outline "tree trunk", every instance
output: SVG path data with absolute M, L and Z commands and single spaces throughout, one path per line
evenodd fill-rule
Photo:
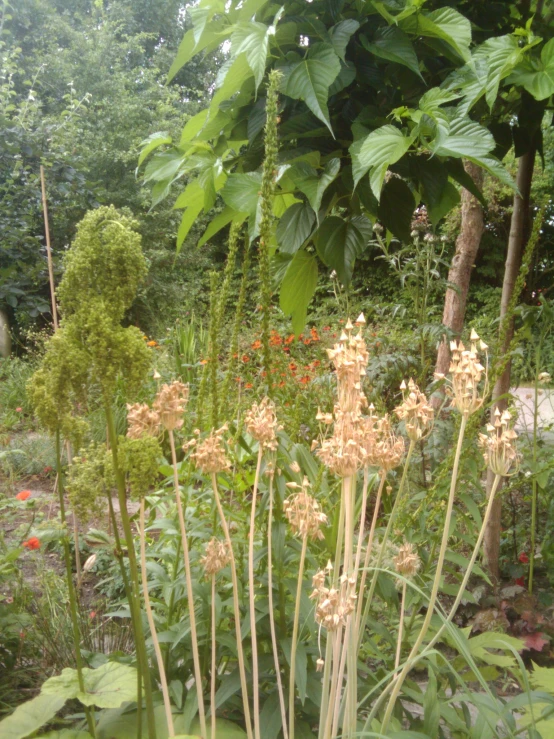
M 11 353 L 11 337 L 8 316 L 4 310 L 0 309 L 0 357 L 9 357 Z
M 533 146 L 530 151 L 519 157 L 516 181 L 519 192 L 515 194 L 508 244 L 503 283 L 500 312 L 501 321 L 506 316 L 513 293 L 516 280 L 521 266 L 523 253 L 530 230 L 530 195 L 536 150 Z M 494 580 L 498 580 L 501 524 L 501 498 L 497 492 L 484 538 L 484 552 L 489 573 Z M 500 410 L 506 409 L 511 377 L 511 364 L 509 361 L 503 373 L 497 380 L 492 395 L 493 404 L 491 414 L 497 406 Z M 499 349 L 499 355 L 507 354 L 513 334 L 513 318 L 512 316 L 502 345 Z M 487 477 L 487 498 L 490 493 L 494 476 L 489 469 Z
M 483 209 L 480 203 L 469 191 L 463 188 L 461 198 L 461 228 L 456 243 L 455 254 L 452 260 L 447 280 L 455 287 L 446 290 L 442 324 L 453 332 L 456 336 L 460 336 L 464 323 L 467 299 L 472 270 L 474 265 L 484 227 L 484 220 Z M 435 371 L 440 374 L 447 374 L 450 363 L 450 355 L 449 342 L 445 336 L 439 347 Z M 477 165 L 471 162 L 465 162 L 465 170 L 472 178 L 478 188 L 482 188 L 484 175 L 483 170 Z M 439 406 L 442 398 L 438 395 L 433 397 L 433 402 Z

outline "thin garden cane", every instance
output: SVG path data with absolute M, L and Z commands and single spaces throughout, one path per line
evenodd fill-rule
M 215 572 L 211 576 L 211 661 L 210 684 L 210 703 L 211 725 L 211 739 L 216 739 L 216 684 L 217 674 L 216 657 L 217 653 L 216 632 L 216 601 L 215 597 L 216 593 L 215 586 Z
M 236 571 L 236 566 L 229 529 L 227 524 L 222 506 L 217 483 L 216 473 L 212 471 L 211 478 L 215 500 L 221 524 L 229 551 L 230 563 L 233 591 L 233 600 L 239 670 L 243 702 L 244 715 L 248 739 L 253 739 L 253 734 L 248 695 L 244 656 L 242 644 L 241 623 L 240 608 L 238 598 L 238 583 Z
M 289 739 L 294 739 L 295 731 L 295 681 L 296 675 L 295 671 L 300 609 L 304 569 L 307 547 L 308 536 L 306 532 L 303 537 L 298 573 L 294 616 L 291 649 L 289 688 Z
M 63 545 L 70 610 L 75 651 L 75 655 L 79 688 L 82 693 L 85 693 L 85 687 L 83 673 L 84 664 L 80 649 L 80 632 L 78 620 L 76 596 L 73 582 L 69 546 L 66 535 L 63 536 Z M 62 475 L 60 434 L 58 430 L 56 433 L 56 460 L 60 513 L 62 525 L 66 524 L 63 477 Z M 96 729 L 93 710 L 89 707 L 85 706 L 85 712 L 88 728 L 92 737 L 96 737 Z
M 443 534 L 436 570 L 427 611 L 422 627 L 410 653 L 409 660 L 416 655 L 425 637 L 432 618 L 437 597 L 450 533 L 450 525 L 455 493 L 457 488 L 459 464 L 468 415 L 462 415 L 456 451 L 452 473 L 450 489 L 447 505 Z M 396 680 L 387 706 L 381 728 L 381 732 L 386 732 L 396 700 L 399 694 L 404 681 L 410 669 L 410 662 L 408 661 Z
M 407 585 L 404 581 L 402 585 L 401 600 L 401 604 L 399 620 L 399 626 L 397 640 L 397 644 L 395 660 L 395 669 L 397 669 L 400 663 L 401 650 L 403 637 L 404 625 L 405 612 L 406 598 L 406 593 Z
M 145 500 L 143 495 L 140 500 L 139 529 L 141 568 L 141 575 L 143 590 L 144 603 L 158 667 L 169 737 L 175 736 L 170 698 L 164 664 L 156 629 L 149 595 L 146 565 L 145 506 Z
M 259 685 L 258 656 L 257 644 L 255 598 L 254 559 L 254 546 L 255 524 L 256 508 L 260 473 L 263 454 L 263 446 L 260 441 L 252 496 L 249 537 L 248 560 L 249 596 L 250 630 L 251 634 L 252 656 L 253 711 L 254 715 L 254 733 L 255 739 L 261 739 L 260 732 Z
M 192 578 L 185 520 L 181 497 L 174 436 L 172 429 L 168 429 L 172 460 L 174 490 L 176 500 L 182 547 L 184 559 L 187 595 L 189 606 L 189 614 L 193 660 L 201 733 L 203 738 L 207 737 L 207 733 L 203 692 L 202 678 L 199 655 L 197 634 L 194 595 L 192 587 Z
M 273 569 L 272 546 L 273 510 L 273 489 L 274 475 L 271 471 L 269 486 L 268 534 L 268 593 L 269 613 L 270 629 L 278 692 L 281 715 L 283 735 L 284 739 L 289 739 L 288 735 L 286 710 L 279 659 L 275 625 L 273 595 Z

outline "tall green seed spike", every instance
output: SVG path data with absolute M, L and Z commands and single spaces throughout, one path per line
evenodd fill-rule
M 266 377 L 268 396 L 272 395 L 270 350 L 269 337 L 271 293 L 270 258 L 269 254 L 273 217 L 273 203 L 275 191 L 275 177 L 278 149 L 278 87 L 281 74 L 276 69 L 269 73 L 269 82 L 267 91 L 265 137 L 265 156 L 262 169 L 262 177 L 260 197 L 261 211 L 259 249 L 260 299 L 262 318 L 261 324 L 262 328 L 263 360 Z

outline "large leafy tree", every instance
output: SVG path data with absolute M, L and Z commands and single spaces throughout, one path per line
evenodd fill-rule
M 185 35 L 170 71 L 170 79 L 195 57 L 223 47 L 227 57 L 218 74 L 211 104 L 186 123 L 179 141 L 160 136 L 152 138 L 143 150 L 143 159 L 154 151 L 144 170 L 158 197 L 185 176 L 186 187 L 174 204 L 184 210 L 178 237 L 179 246 L 200 214 L 209 212 L 217 201 L 223 204 L 199 241 L 201 245 L 231 222 L 247 221 L 250 240 L 257 238 L 260 217 L 258 203 L 267 75 L 271 68 L 281 72 L 280 158 L 276 176 L 274 248 L 281 282 L 281 305 L 300 329 L 317 280 L 318 261 L 336 271 L 342 282 L 348 285 L 356 258 L 367 245 L 373 220 L 379 219 L 391 235 L 407 240 L 414 208 L 424 203 L 435 225 L 459 200 L 458 184 L 482 197 L 462 165 L 462 157 L 509 184 L 511 180 L 496 155 L 503 153 L 498 145 L 505 130 L 487 128 L 501 83 L 527 60 L 540 42 L 529 28 L 494 29 L 499 35 L 475 46 L 470 21 L 456 9 L 423 0 L 385 0 L 366 3 L 288 0 L 281 6 L 259 0 L 227 4 L 219 0 L 203 0 L 189 10 L 192 26 Z M 542 75 L 523 84 L 546 84 Z M 545 50 L 544 72 L 548 78 L 549 50 Z

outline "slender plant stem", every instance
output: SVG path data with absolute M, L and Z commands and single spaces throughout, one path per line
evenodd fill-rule
M 365 533 L 365 522 L 367 510 L 369 479 L 368 468 L 364 466 L 364 475 L 362 491 L 362 503 L 360 515 L 360 520 L 354 570 L 354 575 L 357 579 L 361 559 L 361 555 L 363 540 Z
M 338 672 L 337 686 L 334 697 L 334 704 L 332 714 L 333 718 L 331 730 L 331 737 L 335 737 L 337 734 L 340 716 L 342 712 L 341 709 L 342 687 L 346 663 L 347 653 L 348 650 L 345 648 L 345 644 L 348 638 L 348 626 L 351 622 L 351 618 L 349 618 L 347 627 L 345 631 L 345 638 L 342 647 Z M 343 735 L 344 735 L 346 728 L 343 724 Z
M 168 607 L 167 622 L 167 629 L 169 630 L 172 624 L 172 621 L 175 604 L 175 582 L 177 578 L 180 558 L 181 558 L 181 541 L 179 537 L 176 544 L 175 557 L 173 568 L 173 580 L 171 593 Z M 169 666 L 171 650 L 171 646 L 168 641 L 165 657 L 165 667 L 166 673 L 169 673 Z
M 143 590 L 144 603 L 158 667 L 161 685 L 169 737 L 175 737 L 172 713 L 167 681 L 162 654 L 157 634 L 150 600 L 148 586 L 146 563 L 145 508 L 145 501 L 143 496 L 140 501 L 139 535 L 140 541 L 141 574 Z
M 210 703 L 211 725 L 211 739 L 216 739 L 216 705 L 215 701 L 216 691 L 216 680 L 217 676 L 216 661 L 217 648 L 216 637 L 216 618 L 215 597 L 216 593 L 215 586 L 215 572 L 211 577 L 211 657 L 210 688 Z
M 185 520 L 180 490 L 174 435 L 170 428 L 168 432 L 172 458 L 174 489 L 176 500 L 181 539 L 181 545 L 183 550 L 187 595 L 189 606 L 189 617 L 190 623 L 192 652 L 198 703 L 200 726 L 202 738 L 206 739 L 207 733 L 203 691 L 202 676 L 200 664 L 196 623 L 194 594 L 192 587 L 192 578 Z
M 401 649 L 403 637 L 404 624 L 406 599 L 406 594 L 407 584 L 404 580 L 402 587 L 401 600 L 401 604 L 399 622 L 398 638 L 397 645 L 395 663 L 395 669 L 397 669 L 400 663 Z
M 215 500 L 229 553 L 233 592 L 233 600 L 238 659 L 239 673 L 241 685 L 245 723 L 248 739 L 253 739 L 252 727 L 248 695 L 245 665 L 242 641 L 240 608 L 238 597 L 238 583 L 236 571 L 236 564 L 229 529 L 225 517 L 220 498 L 217 482 L 216 474 L 212 472 L 211 477 Z
M 129 610 L 133 632 L 135 634 L 135 610 L 131 607 L 132 597 L 132 593 L 126 569 L 123 561 L 122 546 L 112 501 L 111 494 L 107 494 L 110 520 L 114 531 L 115 545 L 115 551 L 114 553 L 119 565 L 125 592 L 129 606 Z M 137 739 L 142 739 L 142 676 L 141 661 L 137 658 Z
M 130 609 L 134 611 L 134 632 L 137 658 L 141 663 L 141 669 L 143 676 L 148 729 L 148 739 L 156 739 L 157 734 L 152 692 L 152 686 L 145 644 L 139 594 L 139 583 L 137 563 L 133 537 L 128 513 L 124 478 L 119 467 L 117 438 L 111 405 L 107 400 L 105 404 L 105 413 L 116 481 L 121 519 L 127 548 L 132 587 L 131 593 L 132 597 L 129 603 Z
M 302 585 L 308 538 L 305 534 L 303 537 L 298 574 L 295 605 L 291 650 L 289 690 L 289 739 L 294 739 L 295 727 L 295 677 L 296 657 L 298 634 L 300 609 L 300 605 L 302 593 Z
M 252 668 L 254 728 L 254 733 L 255 739 L 261 739 L 260 732 L 260 727 L 258 655 L 257 644 L 255 600 L 254 555 L 255 521 L 257 499 L 261 466 L 263 454 L 263 447 L 260 442 L 258 453 L 254 485 L 252 495 L 249 537 L 248 560 L 249 594 L 249 607 L 252 654 Z
M 338 676 L 340 668 L 339 662 L 341 657 L 340 650 L 342 631 L 342 627 L 339 627 L 336 631 L 332 632 L 333 648 L 333 660 L 331 682 L 329 697 L 329 705 L 334 704 L 337 691 L 340 693 L 340 685 L 338 685 Z M 332 727 L 334 711 L 327 710 L 325 721 L 324 739 L 331 739 L 332 735 Z
M 350 614 L 345 628 L 343 648 L 346 652 L 346 662 L 347 674 L 345 694 L 346 698 L 345 715 L 343 730 L 347 737 L 352 737 L 356 730 L 357 677 L 357 640 L 354 633 L 355 619 Z M 355 505 L 356 475 L 343 480 L 343 490 L 346 501 L 345 506 L 349 513 L 345 520 L 345 541 L 344 572 L 349 578 L 357 576 L 354 567 L 354 515 Z M 339 691 L 342 684 L 342 671 L 339 678 Z M 358 551 L 355 558 L 358 559 Z
M 65 563 L 69 602 L 74 644 L 77 673 L 79 688 L 81 692 L 85 693 L 85 688 L 83 672 L 84 665 L 80 649 L 80 633 L 77 609 L 77 603 L 72 574 L 71 559 L 68 540 L 64 533 L 63 540 L 64 559 Z M 59 429 L 56 433 L 56 463 L 58 479 L 57 485 L 60 509 L 60 514 L 62 525 L 66 525 L 63 476 L 62 472 L 60 434 Z M 96 738 L 96 729 L 94 715 L 90 707 L 85 706 L 85 713 L 90 734 Z
M 282 723 L 283 739 L 289 739 L 288 734 L 285 703 L 279 659 L 274 613 L 273 590 L 273 572 L 272 549 L 273 506 L 273 473 L 270 478 L 269 489 L 268 533 L 268 592 L 269 614 L 270 627 L 272 646 L 281 714 Z
M 452 473 L 450 489 L 445 518 L 443 534 L 438 558 L 437 567 L 425 618 L 419 634 L 411 650 L 408 661 L 396 680 L 386 709 L 380 732 L 385 733 L 388 727 L 394 706 L 408 672 L 411 668 L 410 661 L 417 653 L 426 635 L 433 616 L 435 604 L 436 603 L 449 536 L 450 524 L 455 494 L 457 486 L 459 465 L 465 431 L 468 419 L 467 415 L 462 415 Z
M 534 399 L 533 428 L 533 469 L 534 473 L 532 481 L 531 531 L 529 574 L 528 587 L 529 593 L 532 593 L 533 587 L 535 556 L 536 534 L 537 500 L 537 481 L 536 476 L 537 454 L 538 416 L 538 376 L 540 369 L 540 353 L 540 341 L 536 351 L 535 360 L 535 376 Z
M 381 498 L 386 479 L 386 474 L 382 471 L 379 485 L 376 497 L 374 511 L 371 524 L 361 577 L 360 584 L 358 591 L 358 599 L 356 617 L 356 634 L 358 634 L 360 626 L 362 614 L 363 599 L 369 564 L 377 522 L 379 514 Z M 359 543 L 359 551 L 361 547 Z

